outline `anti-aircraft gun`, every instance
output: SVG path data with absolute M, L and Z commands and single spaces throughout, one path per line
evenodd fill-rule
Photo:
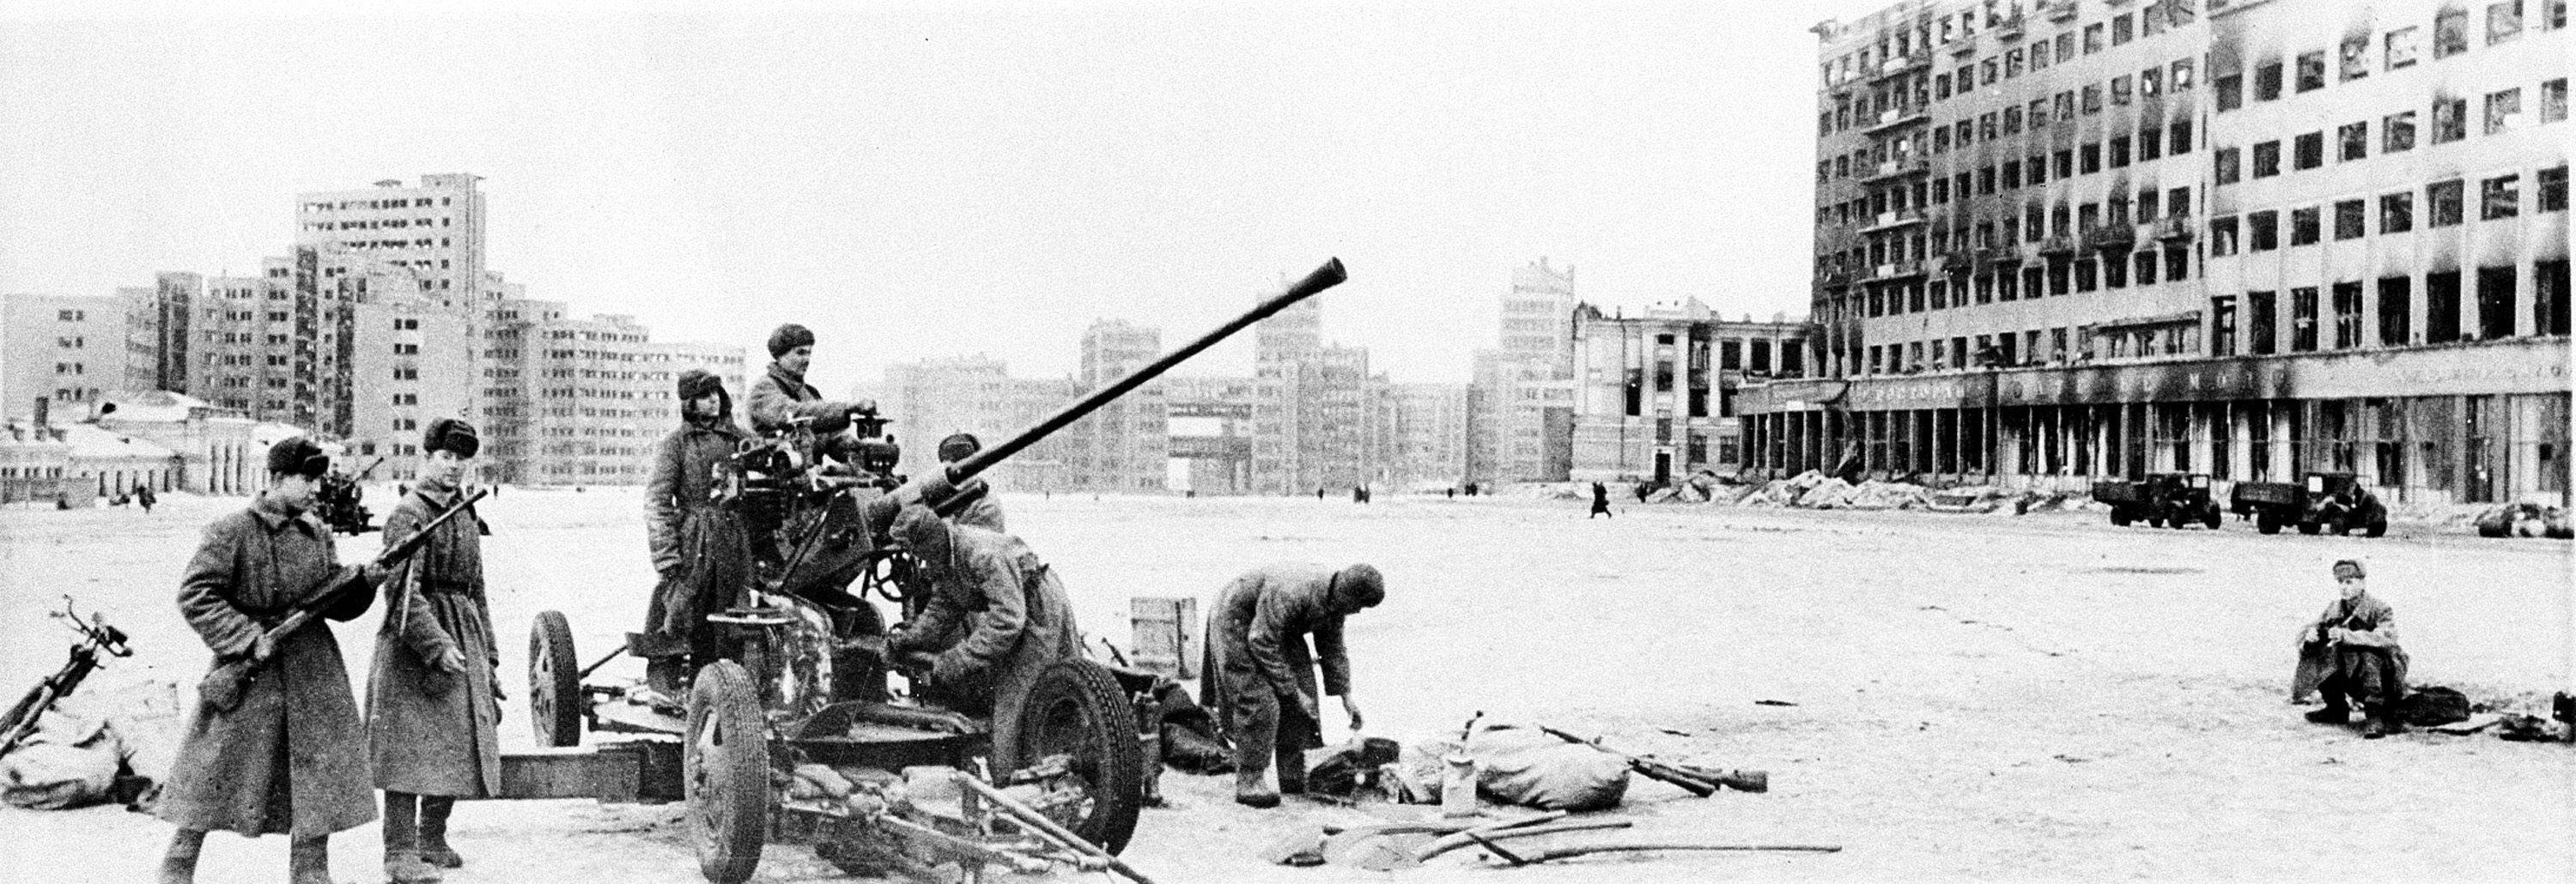
M 315 494 L 314 511 L 334 532 L 356 535 L 378 531 L 380 526 L 372 524 L 372 514 L 363 504 L 363 491 L 360 485 L 376 466 L 380 465 L 386 458 L 379 456 L 365 467 L 353 473 L 344 473 L 336 470 L 324 473 Z
M 1034 873 L 1056 866 L 1117 873 L 1138 884 L 1151 882 L 1115 856 L 1131 838 L 1148 787 L 1146 746 L 1158 738 L 1159 716 L 1116 672 L 1084 658 L 1060 661 L 1039 675 L 1021 702 L 1018 733 L 996 734 L 985 720 L 891 688 L 883 617 L 870 595 L 900 604 L 927 596 L 908 551 L 887 532 L 905 504 L 951 514 L 978 494 L 978 475 L 1227 337 L 1346 278 L 1336 259 L 1229 323 L 1083 398 L 1027 430 L 916 482 L 894 473 L 900 450 L 872 412 L 849 413 L 851 427 L 803 425 L 743 445 L 716 470 L 712 499 L 750 529 L 743 561 L 696 561 L 695 567 L 742 567 L 737 596 L 706 614 L 690 649 L 695 671 L 683 714 L 627 686 L 582 683 L 618 652 L 584 665 L 576 654 L 569 621 L 560 611 L 541 612 L 530 634 L 530 703 L 539 752 L 504 755 L 501 797 L 688 802 L 688 827 L 705 877 L 726 884 L 749 878 L 769 840 L 808 840 L 823 859 L 853 873 L 950 881 L 943 864 Z M 628 735 L 580 752 L 582 731 Z M 995 758 L 1016 759 L 1017 769 L 996 769 Z

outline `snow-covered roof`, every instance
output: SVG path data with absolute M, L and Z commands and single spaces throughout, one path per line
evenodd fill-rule
M 65 425 L 65 440 L 71 447 L 71 457 L 75 460 L 167 460 L 177 455 L 171 449 L 146 441 L 122 435 L 87 424 Z
M 219 413 L 230 413 L 230 409 L 225 409 L 205 400 L 175 392 L 153 390 L 119 392 L 110 396 L 110 404 L 115 405 L 115 410 L 103 417 L 114 420 L 134 422 L 184 422 L 200 410 L 208 410 Z

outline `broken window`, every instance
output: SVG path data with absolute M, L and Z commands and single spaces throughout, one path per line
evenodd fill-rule
M 2336 282 L 2332 288 L 2332 313 L 2335 332 L 2333 345 L 2335 349 L 2351 349 L 2361 345 L 2362 315 L 2362 283 L 2356 282 Z
M 2266 141 L 2254 144 L 2251 153 L 2252 177 L 2258 179 L 2280 175 L 2280 143 L 2276 141 Z
M 2326 83 L 2325 75 L 2324 52 L 2320 50 L 2300 54 L 2296 59 L 2297 91 L 2303 93 L 2323 88 Z
M 2430 216 L 2428 226 L 2434 228 L 2454 226 L 2463 222 L 2464 183 L 2459 178 L 2446 181 L 2432 183 L 2426 189 Z
M 2437 145 L 2465 138 L 2465 118 L 2466 98 L 2453 98 L 2437 96 L 2433 104 L 2432 125 L 2432 143 Z
M 2218 148 L 2213 154 L 2214 161 L 2213 166 L 2214 182 L 2219 185 L 2236 184 L 2240 179 L 2239 149 L 2234 147 Z
M 2297 287 L 2292 290 L 2291 307 L 2291 352 L 2310 352 L 2318 349 L 2318 290 L 2314 287 Z
M 2292 223 L 2290 246 L 2312 245 L 2320 240 L 2320 210 L 2317 206 L 2293 210 L 2291 215 Z
M 2505 0 L 2505 2 L 2492 3 L 2486 8 L 2487 30 L 2487 45 L 2493 45 L 2511 40 L 2519 36 L 2522 30 L 2522 0 Z
M 2340 45 L 2339 55 L 2340 61 L 2340 80 L 2349 81 L 2366 77 L 2370 68 L 2367 55 L 2370 42 L 2367 33 L 2346 38 Z
M 2419 28 L 2411 26 L 2390 31 L 2384 39 L 2384 57 L 2386 68 L 2393 71 L 2416 63 L 2419 50 Z
M 2517 87 L 2488 94 L 2485 99 L 2484 134 L 2492 135 L 2502 133 L 2518 126 L 2521 119 L 2521 89 Z
M 2416 111 L 2406 111 L 2384 117 L 2382 129 L 2382 152 L 2392 153 L 2410 150 L 2416 143 Z
M 2517 217 L 2519 213 L 2519 174 L 2509 174 L 2482 180 L 2481 195 L 2481 220 L 2495 220 Z
M 2468 47 L 2467 11 L 2463 9 L 2446 9 L 2437 14 L 2434 41 L 2434 56 L 2437 60 L 2465 52 Z
M 2411 231 L 2413 225 L 2412 208 L 2412 192 L 2400 192 L 2380 196 L 2380 232 L 2384 235 Z
M 2278 226 L 2278 212 L 2274 210 L 2265 210 L 2251 213 L 2247 216 L 2248 226 L 2248 251 L 2259 252 L 2279 249 Z
M 2255 81 L 2255 99 L 2259 101 L 2268 101 L 2277 100 L 2282 93 L 2284 69 L 2283 63 L 2277 60 L 2271 60 L 2263 63 L 2256 68 Z
M 2402 346 L 2408 343 L 2411 332 L 2411 278 L 2406 276 L 2395 276 L 2378 279 L 2378 307 L 2380 331 L 2380 343 L 2385 346 Z
M 2338 161 L 2352 161 L 2367 158 L 2367 122 L 2363 121 L 2339 126 L 2338 137 L 2339 144 Z
M 2537 176 L 2537 195 L 2535 212 L 2565 211 L 2567 207 L 2567 181 L 2568 165 L 2563 164 L 2540 170 Z
M 2360 238 L 2366 234 L 2366 202 L 2360 198 L 2336 202 L 2335 207 L 2335 239 L 2339 241 Z

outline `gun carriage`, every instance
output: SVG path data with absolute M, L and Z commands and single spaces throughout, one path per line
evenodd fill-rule
M 1217 342 L 1346 278 L 1335 259 L 1233 321 L 1086 397 L 1030 429 L 918 481 L 895 473 L 901 451 L 876 413 L 852 412 L 847 428 L 804 424 L 743 444 L 717 471 L 713 500 L 743 521 L 751 541 L 740 596 L 706 615 L 688 640 L 695 673 L 682 704 L 639 702 L 637 686 L 583 681 L 624 649 L 584 666 L 576 653 L 570 621 L 558 610 L 540 613 L 529 636 L 530 712 L 540 751 L 503 756 L 504 797 L 687 802 L 687 822 L 704 877 L 720 884 L 747 879 L 772 841 L 811 843 L 818 856 L 856 874 L 937 879 L 949 862 L 970 878 L 987 869 L 1033 874 L 1057 867 L 1110 871 L 1142 884 L 1148 879 L 1116 857 L 1134 834 L 1140 806 L 1152 798 L 1159 729 L 1153 676 L 1085 659 L 1061 660 L 1043 673 L 1023 701 L 1017 734 L 994 734 L 989 718 L 962 712 L 917 660 L 888 654 L 882 600 L 909 621 L 930 595 L 909 551 L 887 534 L 895 514 L 909 504 L 951 514 L 984 492 L 977 475 Z M 1019 759 L 1017 769 L 995 769 L 995 758 Z M 603 738 L 582 747 L 584 731 Z

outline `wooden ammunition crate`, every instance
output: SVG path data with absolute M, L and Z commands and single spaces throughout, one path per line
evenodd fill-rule
M 1131 599 L 1131 639 L 1130 663 L 1137 668 L 1178 679 L 1197 678 L 1201 653 L 1201 621 L 1196 598 L 1138 597 Z

